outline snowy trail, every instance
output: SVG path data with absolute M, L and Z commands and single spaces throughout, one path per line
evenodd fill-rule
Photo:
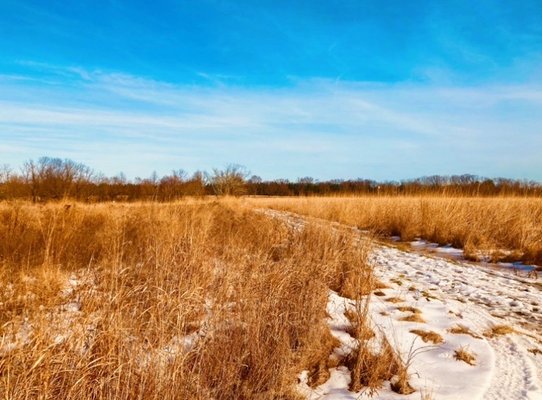
M 495 317 L 513 322 L 516 327 L 524 327 L 529 330 L 541 332 L 542 328 L 542 308 L 541 281 L 518 277 L 511 272 L 498 270 L 468 263 L 458 262 L 436 257 L 430 257 L 398 250 L 391 247 L 379 246 L 373 251 L 373 263 L 377 267 L 375 272 L 384 276 L 404 274 L 406 279 L 422 283 L 426 287 L 444 294 L 449 298 L 458 300 L 470 306 L 475 305 L 485 310 Z
M 437 321 L 448 320 L 465 326 L 479 336 L 495 325 L 508 325 L 519 331 L 519 333 L 491 338 L 482 338 L 490 347 L 494 361 L 491 367 L 491 379 L 488 386 L 479 398 L 490 400 L 497 399 L 542 399 L 542 356 L 530 353 L 528 349 L 541 349 L 540 327 L 542 294 L 535 282 L 527 282 L 516 277 L 511 273 L 497 271 L 477 266 L 406 252 L 391 247 L 379 246 L 374 249 L 371 260 L 375 268 L 375 274 L 393 290 L 393 295 L 406 297 L 406 304 L 410 303 L 406 294 L 412 286 L 416 288 L 416 293 L 428 293 L 431 302 L 445 305 L 446 313 L 434 314 L 432 322 L 429 318 L 426 325 L 442 334 L 442 329 L 434 329 Z M 423 310 L 419 305 L 419 299 L 415 304 Z
M 412 350 L 421 350 L 410 362 L 410 383 L 417 391 L 410 395 L 399 395 L 391 391 L 388 382 L 373 399 L 420 399 L 422 393 L 430 393 L 430 399 L 509 400 L 519 399 L 542 400 L 542 285 L 540 280 L 517 276 L 512 272 L 402 250 L 392 246 L 375 243 L 370 258 L 377 278 L 388 287 L 377 291 L 370 301 L 370 315 L 374 329 L 383 333 L 405 361 Z M 313 389 L 300 385 L 308 399 L 354 399 L 367 398 L 366 394 L 349 392 L 350 375 L 346 367 L 340 366 L 331 370 L 331 378 L 325 384 Z M 352 337 L 334 328 L 345 324 L 345 311 L 352 306 L 352 301 L 331 292 L 328 307 L 330 329 L 345 347 L 352 346 Z M 282 219 L 296 229 L 300 229 L 306 221 L 316 219 L 273 210 L 264 210 L 269 216 Z M 435 332 L 443 338 L 442 344 L 424 343 L 412 329 Z M 468 350 L 476 359 L 473 366 L 456 359 L 455 352 L 462 348 Z M 492 337 L 488 332 L 493 326 L 511 326 L 516 332 Z M 404 311 L 404 307 L 412 307 L 418 310 L 424 321 L 403 321 L 410 313 Z M 354 229 L 326 221 L 316 220 L 337 227 L 351 229 L 355 235 L 361 233 Z M 455 331 L 460 326 L 464 331 Z

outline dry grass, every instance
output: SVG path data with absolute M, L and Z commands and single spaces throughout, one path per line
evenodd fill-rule
M 391 386 L 394 391 L 401 394 L 409 394 L 414 391 L 408 381 L 408 374 L 407 367 L 393 349 L 387 340 L 383 339 L 381 346 L 381 352 L 376 354 L 366 346 L 360 346 L 357 350 L 352 353 L 347 361 L 347 365 L 352 372 L 352 378 L 350 386 L 350 390 L 357 392 L 364 388 L 367 388 L 367 394 L 371 396 L 376 393 L 381 387 L 384 381 L 391 381 Z
M 32 398 L 51 399 L 201 399 L 298 398 L 294 388 L 297 374 L 302 370 L 310 370 L 310 384 L 316 385 L 325 380 L 331 351 L 336 344 L 325 321 L 328 290 L 332 289 L 356 299 L 373 290 L 372 274 L 366 263 L 367 248 L 352 243 L 352 235 L 310 225 L 301 231 L 294 231 L 282 223 L 251 211 L 237 201 L 205 202 L 185 201 L 171 204 L 65 204 L 34 205 L 16 202 L 0 204 L 0 359 L 0 391 L 3 397 L 15 400 Z M 357 382 L 374 385 L 375 378 L 361 379 L 367 374 L 377 374 L 378 380 L 387 379 L 399 369 L 390 347 L 386 354 L 366 356 L 371 362 L 358 362 Z M 361 344 L 357 354 L 366 351 Z M 386 371 L 374 371 L 375 366 Z
M 409 322 L 425 323 L 426 322 L 420 314 L 410 314 L 410 315 L 403 317 L 399 319 L 400 321 Z
M 467 347 L 460 347 L 460 348 L 454 351 L 454 358 L 459 361 L 462 361 L 472 366 L 476 365 L 475 364 L 476 358 L 474 354 L 470 352 L 469 351 Z
M 351 336 L 357 339 L 362 341 L 366 341 L 376 336 L 375 335 L 374 331 L 365 323 L 366 319 L 366 314 L 363 312 L 355 311 L 350 309 L 345 312 L 345 315 L 351 323 L 351 327 L 347 331 Z
M 376 279 L 375 278 L 374 288 L 377 289 L 385 289 L 390 288 L 389 286 L 382 282 Z
M 396 309 L 402 312 L 408 312 L 416 314 L 421 314 L 421 310 L 420 310 L 417 308 L 410 306 L 400 306 Z
M 350 335 L 358 340 L 359 346 L 344 361 L 351 372 L 350 390 L 357 392 L 366 387 L 369 395 L 375 394 L 381 387 L 384 381 L 390 381 L 392 389 L 401 394 L 408 394 L 414 391 L 408 381 L 408 367 L 403 362 L 400 357 L 393 349 L 385 337 L 377 338 L 373 330 L 369 325 L 368 315 L 371 290 L 365 290 L 355 298 L 355 307 L 345 313 L 351 324 Z M 366 269 L 356 274 L 357 279 L 356 286 L 364 286 L 373 289 L 382 285 L 376 284 L 372 271 Z M 380 352 L 375 353 L 373 345 L 368 345 L 371 341 L 380 340 Z
M 422 340 L 427 343 L 427 342 L 431 342 L 434 344 L 439 344 L 444 342 L 444 340 L 441 335 L 433 331 L 428 331 L 415 329 L 409 331 L 421 337 Z
M 478 335 L 471 330 L 467 327 L 459 324 L 449 329 L 448 331 L 453 334 L 465 334 L 477 339 L 481 339 L 481 336 Z
M 398 297 L 392 297 L 385 299 L 386 302 L 395 303 L 393 304 L 404 302 L 405 300 L 404 298 Z
M 485 333 L 484 331 L 484 336 L 491 338 L 505 335 L 515 333 L 515 329 L 510 326 L 506 325 L 496 325 L 489 328 Z
M 407 197 L 366 196 L 364 197 L 322 198 L 314 197 L 302 199 L 288 198 L 251 199 L 256 205 L 288 211 L 323 219 L 334 221 L 372 231 L 386 236 L 397 235 L 403 240 L 411 240 L 418 237 L 441 244 L 451 244 L 456 247 L 464 249 L 467 256 L 474 259 L 478 257 L 480 251 L 490 254 L 494 260 L 520 257 L 526 262 L 542 263 L 542 198 L 503 197 L 485 198 L 451 197 L 431 197 L 427 196 Z M 513 253 L 501 252 L 507 250 Z

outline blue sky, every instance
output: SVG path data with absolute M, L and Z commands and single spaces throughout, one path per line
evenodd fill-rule
M 179 168 L 192 171 L 238 163 L 266 179 L 311 176 L 321 179 L 348 178 L 400 179 L 425 175 L 466 173 L 542 180 L 542 4 L 539 0 L 505 1 L 215 1 L 50 1 L 0 0 L 0 162 L 18 166 L 25 160 L 43 155 L 73 158 L 109 175 L 124 171 L 129 177 L 148 176 L 155 169 L 160 175 Z

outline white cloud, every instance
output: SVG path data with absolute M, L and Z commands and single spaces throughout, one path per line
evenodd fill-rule
M 536 86 L 435 87 L 418 84 L 393 85 L 319 80 L 302 81 L 291 87 L 277 88 L 248 88 L 219 85 L 210 87 L 176 85 L 122 74 L 53 67 L 45 83 L 8 76 L 0 77 L 0 138 L 3 142 L 1 162 L 17 164 L 28 158 L 43 155 L 74 157 L 110 174 L 123 170 L 134 175 L 143 175 L 155 169 L 161 172 L 180 167 L 191 169 L 206 168 L 231 162 L 242 163 L 267 178 L 312 175 L 320 178 L 365 176 L 383 179 L 438 173 L 474 173 L 542 179 L 542 91 Z M 531 160 L 515 168 L 514 159 Z M 68 83 L 64 79 L 66 74 L 72 74 Z

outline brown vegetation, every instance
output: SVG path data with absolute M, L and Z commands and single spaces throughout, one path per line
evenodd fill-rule
M 478 335 L 471 330 L 467 327 L 459 324 L 447 330 L 451 333 L 456 334 L 465 334 L 477 339 L 481 339 L 481 336 Z
M 370 279 L 371 273 L 365 262 L 367 251 L 361 246 L 352 244 L 352 236 L 311 225 L 300 231 L 291 230 L 280 222 L 255 213 L 232 201 L 210 202 L 185 201 L 171 204 L 65 204 L 33 205 L 26 203 L 0 203 L 0 343 L 0 393 L 8 399 L 45 398 L 80 399 L 112 398 L 119 399 L 200 399 L 297 398 L 294 388 L 298 372 L 309 369 L 310 383 L 317 384 L 326 379 L 328 357 L 335 344 L 325 321 L 328 290 L 347 291 L 354 299 L 371 290 L 372 284 L 362 291 L 356 284 Z M 378 360 L 368 365 L 359 365 L 360 376 L 370 366 L 392 367 Z M 383 380 L 390 374 L 379 374 Z
M 439 344 L 444 342 L 444 340 L 441 335 L 433 331 L 428 331 L 416 329 L 412 330 L 409 331 L 421 337 L 421 339 L 425 342 L 431 342 L 434 344 Z
M 460 348 L 454 351 L 454 358 L 459 361 L 462 361 L 474 367 L 476 359 L 475 355 L 470 352 L 469 351 L 467 347 L 460 347 Z
M 403 317 L 399 319 L 400 321 L 409 322 L 413 322 L 424 323 L 426 322 L 420 314 L 410 314 L 410 315 Z
M 485 333 L 484 331 L 484 336 L 491 338 L 499 336 L 508 335 L 506 334 L 516 333 L 515 329 L 510 326 L 506 325 L 496 325 L 489 328 Z
M 483 254 L 491 256 L 494 260 L 521 259 L 527 262 L 542 263 L 542 199 L 538 197 L 527 198 L 513 197 L 474 198 L 470 197 L 388 196 L 368 196 L 364 197 L 320 198 L 316 197 L 301 199 L 284 198 L 258 199 L 251 200 L 259 205 L 292 212 L 341 223 L 371 231 L 384 236 L 397 235 L 407 241 L 418 237 L 444 245 L 450 244 L 459 248 L 463 248 L 467 257 L 478 258 Z
M 258 176 L 254 175 L 248 178 L 249 174 L 243 167 L 235 164 L 227 166 L 223 170 L 213 169 L 212 173 L 196 171 L 190 178 L 183 169 L 174 170 L 170 175 L 159 176 L 155 171 L 147 178 L 138 177 L 129 181 L 122 173 L 114 177 L 108 177 L 96 173 L 86 165 L 67 159 L 41 157 L 37 161 L 29 160 L 22 166 L 20 174 L 8 165 L 0 165 L 0 199 L 31 199 L 35 201 L 44 201 L 67 198 L 90 202 L 115 200 L 122 201 L 171 201 L 186 196 L 199 196 L 208 194 L 227 195 L 286 196 L 364 196 L 368 195 L 391 196 L 514 196 L 542 196 L 542 187 L 541 183 L 500 178 L 490 179 L 467 174 L 456 176 L 431 176 L 397 182 L 378 182 L 366 179 L 318 181 L 310 177 L 300 178 L 293 182 L 283 178 L 265 182 Z
M 410 306 L 400 306 L 396 309 L 402 312 L 408 312 L 416 314 L 421 314 L 421 310 L 420 310 L 417 308 Z
M 398 297 L 392 297 L 385 299 L 386 302 L 395 303 L 393 304 L 404 302 L 405 300 L 404 298 Z

